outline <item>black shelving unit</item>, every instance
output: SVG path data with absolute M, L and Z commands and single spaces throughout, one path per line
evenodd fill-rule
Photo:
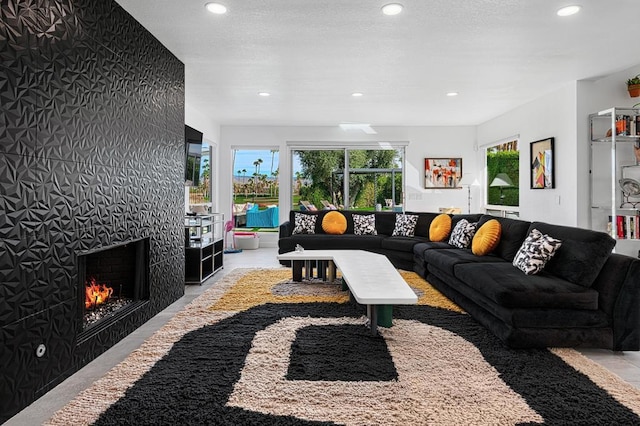
M 217 213 L 192 216 L 185 216 L 185 284 L 201 284 L 219 270 L 223 268 L 223 227 L 224 223 L 223 214 Z

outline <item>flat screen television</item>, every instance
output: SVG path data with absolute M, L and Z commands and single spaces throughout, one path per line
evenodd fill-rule
M 199 185 L 201 163 L 202 149 L 203 133 L 186 125 L 185 126 L 185 181 L 190 181 L 192 186 L 196 186 Z

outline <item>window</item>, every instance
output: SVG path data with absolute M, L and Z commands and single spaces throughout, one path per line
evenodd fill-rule
M 518 139 L 508 140 L 508 141 L 493 145 L 486 148 L 486 204 L 495 208 L 500 211 L 508 211 L 507 207 L 515 207 L 519 206 L 519 158 Z M 503 208 L 496 208 L 499 206 L 506 206 Z
M 404 147 L 399 148 L 391 147 L 368 149 L 349 149 L 340 147 L 333 149 L 301 149 L 292 151 L 292 203 L 293 209 L 304 209 L 309 208 L 326 209 L 337 208 L 365 210 L 392 209 L 402 204 L 402 167 L 404 160 Z
M 235 226 L 247 226 L 246 211 L 249 206 L 258 205 L 258 210 L 262 211 L 274 206 L 278 206 L 279 189 L 279 151 L 275 149 L 245 149 L 233 151 L 233 213 Z
M 351 209 L 373 210 L 379 208 L 389 208 L 402 203 L 400 198 L 402 194 L 402 153 L 397 150 L 348 150 L 349 166 L 349 180 L 348 184 L 349 192 L 349 205 Z
M 200 145 L 193 145 L 187 156 L 187 169 L 186 173 L 191 183 L 189 190 L 189 206 L 210 206 L 212 195 L 211 175 L 212 149 L 206 142 Z

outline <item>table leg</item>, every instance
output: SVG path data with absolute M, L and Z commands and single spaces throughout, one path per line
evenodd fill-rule
M 311 270 L 311 261 L 307 260 L 305 262 L 305 279 L 309 281 L 312 275 Z
M 294 260 L 293 262 L 292 260 L 292 273 L 293 281 L 300 282 L 302 281 L 302 275 L 303 261 L 298 261 Z
M 327 274 L 326 273 L 327 265 L 327 261 L 321 260 L 317 262 L 317 277 L 322 280 L 326 281 Z
M 331 260 L 329 260 L 328 263 L 328 281 L 331 282 L 335 281 L 336 275 L 336 268 L 335 263 Z
M 387 328 L 392 326 L 392 311 L 393 305 L 375 305 L 375 310 L 377 313 L 378 319 L 377 324 L 383 327 L 387 327 Z
M 344 276 L 341 280 L 341 290 L 344 291 L 348 291 L 349 289 L 347 284 L 344 278 Z M 351 293 L 350 294 L 351 296 Z
M 369 318 L 371 332 L 373 336 L 377 335 L 377 311 L 376 306 L 372 305 L 367 305 L 367 309 Z

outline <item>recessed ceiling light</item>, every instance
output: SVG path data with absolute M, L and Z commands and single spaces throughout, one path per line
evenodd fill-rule
M 557 11 L 557 15 L 562 17 L 567 16 L 573 15 L 579 12 L 581 8 L 581 6 L 577 5 L 570 5 L 560 9 Z
M 456 92 L 449 92 L 445 94 L 447 95 L 445 96 L 452 97 L 458 96 L 458 94 L 460 93 Z
M 216 14 L 225 14 L 227 11 L 227 7 L 219 3 L 211 2 L 205 4 L 205 8 L 210 12 Z
M 362 97 L 363 95 L 364 94 L 359 92 L 355 92 L 350 95 L 353 97 Z
M 398 3 L 392 3 L 386 5 L 382 7 L 382 10 L 383 14 L 390 16 L 399 14 L 401 13 L 403 9 L 403 5 L 402 5 Z
M 267 92 L 259 92 L 258 95 L 264 97 L 269 97 L 271 94 Z

